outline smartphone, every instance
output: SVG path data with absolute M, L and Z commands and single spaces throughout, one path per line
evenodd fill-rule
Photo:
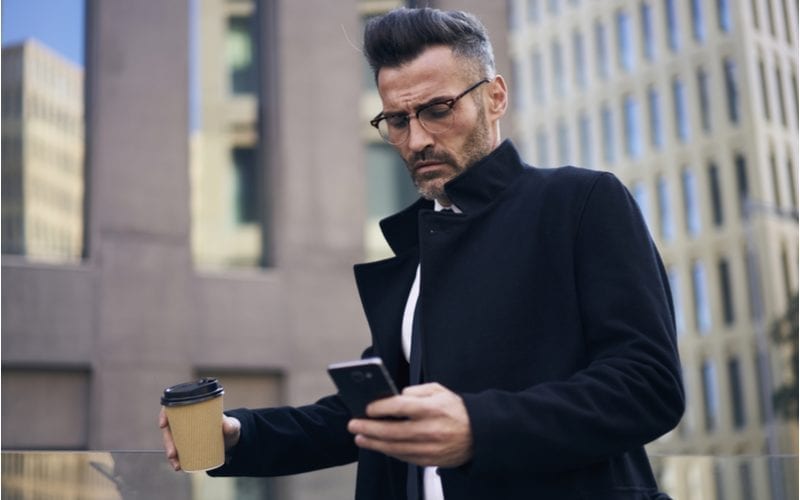
M 366 418 L 366 406 L 373 401 L 398 394 L 396 387 L 379 356 L 358 360 L 332 364 L 328 366 L 328 372 L 336 386 L 340 397 L 355 418 Z

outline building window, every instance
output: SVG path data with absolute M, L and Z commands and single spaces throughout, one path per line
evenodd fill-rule
M 793 294 L 793 287 L 791 281 L 791 275 L 788 252 L 785 243 L 781 243 L 781 261 L 783 280 L 784 287 L 784 291 L 787 297 L 791 297 Z
M 655 86 L 650 86 L 648 90 L 648 104 L 651 146 L 660 150 L 663 145 L 663 132 L 661 118 L 659 93 Z
M 800 101 L 798 101 L 798 83 L 797 78 L 794 71 L 792 71 L 791 80 L 791 84 L 793 100 L 793 110 L 797 110 L 800 105 Z M 798 118 L 797 113 L 792 113 L 796 121 Z
M 755 491 L 750 463 L 746 461 L 742 461 L 739 465 L 739 469 L 738 473 L 740 484 L 741 498 L 748 499 L 757 498 Z
M 256 50 L 257 46 L 256 39 L 256 20 L 254 15 L 236 16 L 228 18 L 228 29 L 226 39 L 226 55 L 229 72 L 231 90 L 233 94 L 256 94 L 258 90 L 258 66 Z
M 664 241 L 671 241 L 674 234 L 670 197 L 667 181 L 663 175 L 657 179 L 657 197 L 659 213 L 659 227 L 661 236 Z
M 566 84 L 565 82 L 561 43 L 555 39 L 551 45 L 551 51 L 552 67 L 554 79 L 554 85 L 557 96 L 564 96 Z
M 705 431 L 714 431 L 718 426 L 719 414 L 717 382 L 717 376 L 715 366 L 711 360 L 706 360 L 701 367 L 701 374 L 703 390 L 704 412 Z
M 717 6 L 718 22 L 720 30 L 726 33 L 730 32 L 732 29 L 732 20 L 730 10 L 729 0 L 717 0 Z
M 758 322 L 763 316 L 763 305 L 761 288 L 761 284 L 758 278 L 760 274 L 758 270 L 758 263 L 757 258 L 753 250 L 745 246 L 745 266 L 746 271 L 748 296 L 750 309 L 751 319 Z
M 787 160 L 786 164 L 787 182 L 789 190 L 790 199 L 792 208 L 796 209 L 797 211 L 798 205 L 797 187 L 796 180 L 793 163 L 791 156 L 791 151 L 787 151 Z
M 613 119 L 612 112 L 609 106 L 607 104 L 602 106 L 601 111 L 601 123 L 603 142 L 603 158 L 606 163 L 612 163 L 615 159 L 614 136 Z
M 766 421 L 765 408 L 767 404 L 773 404 L 773 402 L 768 399 L 767 391 L 763 390 L 768 379 L 770 367 L 766 357 L 757 350 L 756 351 L 753 357 L 755 369 L 758 404 L 758 409 L 759 421 L 762 425 Z M 757 498 L 753 496 L 743 497 L 746 498 Z
M 712 216 L 714 225 L 718 227 L 722 226 L 724 218 L 722 199 L 719 177 L 719 170 L 715 163 L 711 163 L 708 167 L 708 175 Z
M 693 263 L 692 272 L 692 279 L 695 319 L 695 326 L 698 332 L 702 335 L 708 334 L 711 328 L 711 316 L 708 298 L 706 273 L 703 265 L 701 261 L 697 260 Z
M 558 144 L 559 162 L 562 164 L 570 163 L 570 149 L 568 128 L 564 120 L 560 120 L 557 127 L 558 133 Z
M 719 284 L 723 316 L 724 323 L 729 326 L 733 324 L 735 319 L 733 299 L 733 289 L 731 281 L 730 269 L 728 260 L 724 258 L 720 258 L 718 262 Z
M 524 86 L 521 80 L 520 63 L 516 60 L 511 60 L 511 78 L 513 83 L 511 89 L 512 96 L 511 99 L 511 103 L 515 110 L 521 111 L 527 108 L 526 95 L 524 91 Z
M 535 24 L 539 22 L 541 14 L 540 11 L 540 0 L 527 0 L 527 17 L 528 21 Z
M 686 229 L 689 235 L 696 238 L 700 233 L 701 227 L 695 177 L 690 168 L 684 168 L 682 172 L 682 181 L 685 223 Z
M 637 180 L 632 187 L 632 193 L 640 211 L 647 225 L 650 226 L 651 216 L 650 218 L 649 199 L 647 190 L 643 182 Z
M 783 90 L 782 80 L 782 74 L 780 68 L 776 68 L 775 74 L 776 86 L 777 93 L 778 99 L 779 111 L 781 119 L 781 122 L 784 127 L 788 127 L 787 115 L 785 106 L 785 102 Z
M 234 203 L 237 223 L 249 223 L 258 221 L 259 204 L 258 189 L 259 185 L 257 171 L 256 152 L 255 148 L 234 148 L 232 151 L 233 161 L 235 169 L 235 186 Z
M 764 2 L 767 10 L 767 19 L 769 26 L 770 30 L 770 34 L 774 37 L 776 37 L 776 30 L 773 11 L 772 6 L 772 0 L 768 0 Z
M 751 0 L 751 11 L 753 22 L 754 28 L 759 31 L 760 25 L 758 9 L 758 0 Z
M 532 62 L 532 72 L 534 91 L 534 95 L 537 103 L 542 104 L 545 102 L 546 96 L 546 92 L 544 76 L 544 68 L 543 59 L 541 53 L 537 50 L 532 55 L 531 64 Z
M 644 57 L 651 61 L 655 59 L 655 43 L 653 29 L 652 7 L 648 1 L 643 1 L 641 4 L 640 13 L 642 34 Z
M 722 500 L 728 497 L 725 494 L 726 489 L 724 476 L 723 467 L 719 462 L 714 462 L 713 473 L 714 487 L 716 491 L 716 500 Z
M 520 22 L 521 16 L 519 10 L 521 5 L 515 0 L 506 0 L 507 14 L 508 25 L 511 31 L 515 31 L 519 30 L 520 26 Z
M 672 83 L 673 91 L 673 98 L 676 132 L 677 137 L 683 142 L 687 142 L 690 134 L 689 115 L 687 107 L 685 89 L 683 83 L 679 78 L 675 78 Z
M 547 134 L 546 130 L 542 129 L 537 133 L 536 145 L 537 143 L 537 153 L 539 165 L 544 167 L 549 166 L 548 141 Z
M 551 15 L 558 15 L 560 9 L 559 0 L 548 0 L 548 10 Z
M 579 133 L 581 161 L 581 166 L 586 167 L 590 167 L 592 163 L 592 147 L 591 140 L 590 119 L 587 113 L 582 112 L 579 118 Z
M 785 36 L 786 42 L 791 45 L 793 42 L 792 35 L 796 28 L 794 28 L 791 19 L 792 19 L 789 6 L 786 0 L 782 0 L 782 5 L 784 22 Z
M 573 55 L 575 82 L 578 88 L 585 88 L 587 83 L 585 52 L 584 41 L 582 32 L 575 30 L 572 37 L 573 45 Z
M 632 30 L 631 20 L 629 14 L 624 10 L 619 10 L 616 17 L 617 25 L 617 33 L 618 55 L 620 64 L 622 69 L 629 72 L 633 69 L 634 63 L 634 52 Z
M 625 133 L 627 154 L 632 158 L 637 158 L 641 155 L 642 147 L 641 143 L 638 104 L 632 95 L 625 95 L 624 102 L 624 107 Z
M 691 0 L 691 12 L 692 18 L 693 34 L 695 41 L 702 43 L 704 42 L 706 37 L 703 13 L 702 10 L 702 0 Z
M 769 103 L 768 89 L 766 79 L 766 72 L 765 65 L 763 60 L 759 60 L 759 70 L 761 86 L 762 104 L 764 115 L 767 120 L 771 120 L 771 113 Z
M 675 0 L 664 0 L 665 17 L 667 25 L 667 41 L 668 45 L 673 52 L 677 52 L 680 48 L 680 35 L 678 21 L 678 17 Z
M 738 83 L 736 65 L 732 59 L 726 58 L 723 65 L 724 67 L 726 94 L 729 120 L 733 123 L 738 123 L 740 114 Z
M 769 160 L 770 164 L 770 175 L 772 180 L 773 196 L 773 203 L 775 207 L 782 207 L 782 201 L 780 193 L 780 187 L 781 183 L 779 177 L 776 158 L 775 153 L 771 151 Z
M 672 296 L 674 309 L 677 335 L 680 337 L 685 333 L 685 318 L 683 306 L 681 282 L 679 274 L 675 267 L 676 266 L 669 266 L 667 274 L 670 288 Z
M 740 362 L 738 358 L 730 358 L 728 361 L 728 380 L 730 387 L 730 397 L 734 429 L 740 429 L 744 428 L 747 422 L 746 413 L 746 408 L 744 398 L 744 388 L 742 383 L 742 379 Z M 744 497 L 748 499 L 753 497 Z
M 407 206 L 417 199 L 418 195 L 414 186 L 409 180 L 401 159 L 394 151 L 393 147 L 382 142 L 374 142 L 367 146 L 367 206 L 368 218 L 373 221 L 377 221 Z
M 749 193 L 748 178 L 746 166 L 746 160 L 742 154 L 737 154 L 735 158 L 735 165 L 737 185 L 737 190 L 740 213 L 743 218 L 747 216 L 747 206 L 749 198 Z
M 596 55 L 598 76 L 603 79 L 607 78 L 609 74 L 608 57 L 605 26 L 599 19 L 595 24 L 595 39 Z
M 701 119 L 702 128 L 706 132 L 711 132 L 711 105 L 709 91 L 709 78 L 707 73 L 700 67 L 697 71 L 698 98 L 700 103 Z

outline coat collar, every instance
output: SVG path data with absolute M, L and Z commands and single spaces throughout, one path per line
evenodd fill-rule
M 500 195 L 516 178 L 522 172 L 523 164 L 513 143 L 507 139 L 485 157 L 445 185 L 445 191 L 452 202 L 462 210 L 464 214 L 471 215 L 481 211 Z M 408 208 L 384 219 L 379 223 L 385 238 L 395 254 L 399 255 L 417 246 L 418 228 L 418 214 L 424 210 L 433 210 L 434 202 L 420 198 Z

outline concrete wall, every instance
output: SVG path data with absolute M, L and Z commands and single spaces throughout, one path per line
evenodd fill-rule
M 156 422 L 162 388 L 202 373 L 249 373 L 263 392 L 263 404 L 310 402 L 334 390 L 324 370 L 328 363 L 358 357 L 369 340 L 352 277 L 351 265 L 361 260 L 365 203 L 363 152 L 358 133 L 357 111 L 360 93 L 360 57 L 342 33 L 358 31 L 357 3 L 319 0 L 263 2 L 276 27 L 268 43 L 274 71 L 265 79 L 264 124 L 272 147 L 263 167 L 269 169 L 271 221 L 268 235 L 273 251 L 271 268 L 224 273 L 199 273 L 193 267 L 190 249 L 188 154 L 188 21 L 187 2 L 87 0 L 87 257 L 81 265 L 71 267 L 43 266 L 3 256 L 3 447 L 62 447 L 100 449 L 161 449 L 161 437 Z M 353 466 L 298 477 L 287 482 L 286 498 L 345 498 L 353 495 Z M 70 418 L 67 428 L 48 426 L 53 417 L 46 391 L 57 381 L 69 387 L 58 401 Z M 38 438 L 24 434 L 27 420 L 41 422 Z M 253 403 L 259 398 L 230 395 L 231 399 Z M 61 439 L 79 428 L 86 434 Z M 237 378 L 233 387 L 250 387 Z

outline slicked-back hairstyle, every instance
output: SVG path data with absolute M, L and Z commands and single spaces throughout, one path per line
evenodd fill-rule
M 451 47 L 454 55 L 466 58 L 474 62 L 476 70 L 486 77 L 494 76 L 495 68 L 493 50 L 486 30 L 482 23 L 472 14 L 460 11 L 446 11 L 430 8 L 411 9 L 402 7 L 371 19 L 366 25 L 364 33 L 364 52 L 373 72 L 376 82 L 380 69 L 387 67 L 397 67 L 413 60 L 429 47 L 439 45 Z

